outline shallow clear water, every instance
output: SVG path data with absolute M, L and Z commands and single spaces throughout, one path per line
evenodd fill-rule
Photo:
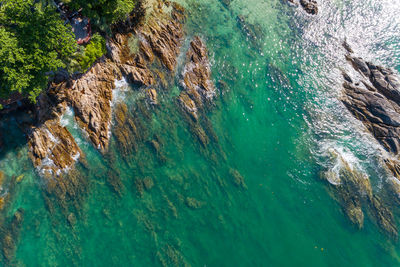
M 379 192 L 388 177 L 378 159 L 382 153 L 377 143 L 347 111 L 338 99 L 342 82 L 341 69 L 349 69 L 341 45 L 346 37 L 357 54 L 369 60 L 400 70 L 400 4 L 395 0 L 320 1 L 320 15 L 309 17 L 302 11 L 277 0 L 234 0 L 228 9 L 216 0 L 189 1 L 179 0 L 188 10 L 186 47 L 192 36 L 199 35 L 206 41 L 212 63 L 213 78 L 217 85 L 224 81 L 228 86 L 218 86 L 218 95 L 205 123 L 209 134 L 216 133 L 210 144 L 205 149 L 192 134 L 175 100 L 180 91 L 177 85 L 160 92 L 160 106 L 156 108 L 145 107 L 146 115 L 133 110 L 143 103 L 143 93 L 120 82 L 113 106 L 125 101 L 146 130 L 144 140 L 138 142 L 137 152 L 124 156 L 113 138 L 108 155 L 103 156 L 90 145 L 74 122 L 72 111 L 67 112 L 63 120 L 86 155 L 88 166 L 77 166 L 88 182 L 84 193 L 76 203 L 69 203 L 66 211 L 56 207 L 53 213 L 46 200 L 43 183 L 29 161 L 24 137 L 12 119 L 2 125 L 8 147 L 1 152 L 0 165 L 7 178 L 2 192 L 7 193 L 7 181 L 13 176 L 25 175 L 21 183 L 15 186 L 11 203 L 5 211 L 7 222 L 18 208 L 26 210 L 13 264 L 20 266 L 151 266 L 155 265 L 234 266 L 394 266 L 400 265 L 400 245 L 386 237 L 367 216 L 364 229 L 359 231 L 352 226 L 319 177 L 321 172 L 330 166 L 328 150 L 334 147 L 350 163 L 369 175 L 375 191 Z M 245 16 L 247 22 L 256 25 L 263 33 L 254 41 L 239 28 L 236 18 L 239 14 Z M 243 177 L 248 189 L 235 185 L 231 170 L 237 170 Z M 147 177 L 152 179 L 154 186 L 142 192 L 137 182 Z M 148 143 L 156 137 L 160 142 L 162 155 L 154 153 Z M 122 181 L 117 194 L 110 178 L 112 173 Z M 76 217 L 76 222 L 72 227 L 65 216 Z M 179 82 L 179 70 L 175 78 Z

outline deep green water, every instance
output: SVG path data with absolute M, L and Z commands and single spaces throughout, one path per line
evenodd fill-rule
M 72 227 L 58 207 L 52 214 L 45 203 L 43 189 L 45 185 L 27 157 L 26 141 L 12 117 L 1 125 L 8 146 L 0 154 L 0 168 L 8 177 L 1 192 L 12 194 L 11 204 L 5 211 L 6 222 L 19 207 L 26 211 L 12 264 L 19 266 L 158 266 L 164 263 L 169 266 L 364 266 L 400 266 L 400 244 L 385 236 L 367 216 L 364 229 L 356 231 L 319 177 L 321 172 L 330 166 L 327 149 L 337 149 L 347 161 L 369 175 L 375 191 L 379 192 L 388 178 L 379 161 L 381 152 L 376 142 L 346 110 L 339 101 L 341 83 L 340 68 L 348 69 L 341 44 L 345 36 L 357 54 L 365 58 L 400 70 L 400 4 L 395 0 L 326 1 L 320 4 L 320 15 L 309 17 L 302 11 L 277 0 L 234 0 L 228 9 L 216 0 L 180 1 L 188 10 L 187 32 L 183 55 L 192 36 L 199 35 L 206 41 L 212 63 L 213 79 L 217 85 L 224 81 L 228 86 L 219 86 L 215 106 L 208 110 L 208 133 L 216 132 L 210 143 L 205 149 L 192 134 L 176 102 L 182 61 L 176 74 L 176 87 L 159 90 L 161 104 L 156 109 L 146 106 L 147 116 L 136 111 L 137 106 L 143 104 L 143 94 L 136 88 L 120 86 L 114 105 L 124 101 L 146 130 L 145 140 L 138 143 L 138 152 L 123 157 L 113 138 L 108 155 L 103 156 L 86 141 L 73 121 L 73 114 L 68 111 L 63 120 L 86 155 L 89 167 L 77 166 L 88 182 L 77 206 L 69 205 L 65 214 L 77 217 Z M 243 15 L 250 24 L 256 25 L 262 32 L 254 42 L 238 26 L 236 15 Z M 120 196 L 109 184 L 110 170 L 117 174 L 122 183 Z M 148 176 L 155 185 L 141 194 L 136 184 Z M 151 149 L 148 143 L 156 135 L 165 161 Z M 24 179 L 12 190 L 6 187 L 8 179 L 25 173 Z M 235 169 L 243 176 L 247 189 L 236 185 L 231 173 Z M 197 208 L 187 205 L 193 198 Z M 399 212 L 394 210 L 398 221 Z

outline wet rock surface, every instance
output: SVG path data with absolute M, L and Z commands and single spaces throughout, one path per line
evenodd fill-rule
M 346 57 L 348 61 L 352 64 L 353 68 L 360 73 L 362 78 L 358 81 L 353 80 L 349 74 L 344 73 L 343 94 L 342 101 L 349 110 L 356 118 L 362 121 L 367 128 L 387 151 L 397 155 L 400 150 L 400 82 L 398 78 L 392 70 L 364 61 L 362 58 L 356 57 L 349 53 Z
M 210 139 L 217 139 L 212 127 L 206 115 L 209 109 L 213 104 L 213 100 L 216 94 L 216 88 L 211 76 L 211 67 L 208 56 L 208 51 L 204 42 L 200 37 L 194 37 L 190 44 L 189 48 L 186 54 L 186 59 L 182 74 L 181 87 L 181 92 L 178 98 L 178 102 L 181 107 L 184 116 L 189 125 L 190 130 L 204 148 L 210 143 Z
M 354 56 L 352 50 L 349 45 L 345 42 L 344 47 L 347 51 L 346 59 L 359 74 L 358 78 L 352 77 L 347 73 L 343 73 L 344 80 L 341 100 L 354 117 L 360 120 L 386 151 L 390 153 L 393 157 L 383 159 L 388 168 L 397 179 L 400 180 L 399 172 L 400 168 L 400 164 L 398 159 L 400 150 L 400 80 L 393 70 L 366 61 L 359 57 Z M 394 182 L 392 186 L 398 186 Z
M 81 152 L 74 139 L 67 129 L 60 125 L 60 118 L 65 110 L 66 106 L 72 107 L 78 124 L 84 131 L 94 146 L 103 152 L 107 150 L 110 139 L 112 115 L 112 92 L 115 87 L 115 81 L 124 78 L 130 83 L 138 87 L 147 87 L 155 84 L 155 75 L 148 67 L 157 57 L 168 71 L 173 71 L 176 66 L 183 36 L 184 9 L 176 3 L 168 4 L 156 1 L 153 8 L 143 23 L 136 25 L 126 34 L 117 33 L 107 42 L 108 54 L 97 62 L 87 73 L 72 78 L 59 84 L 52 84 L 47 93 L 42 96 L 42 100 L 37 108 L 38 117 L 37 124 L 29 130 L 29 143 L 32 161 L 36 167 L 52 174 L 58 174 L 74 165 L 75 161 Z M 134 123 L 130 120 L 121 119 L 120 123 L 131 122 L 130 131 L 122 130 L 122 126 L 116 131 L 117 139 L 127 141 L 129 133 L 136 131 Z M 138 37 L 140 50 L 133 53 L 129 50 L 128 41 L 134 35 Z M 155 106 L 158 102 L 156 89 L 148 89 L 149 102 Z M 171 6 L 170 12 L 164 12 L 165 5 Z
M 306 12 L 311 15 L 315 15 L 318 14 L 319 9 L 318 8 L 318 4 L 316 0 L 286 0 L 291 4 L 297 6 L 301 6 L 305 11 Z
M 331 170 L 323 173 L 322 178 L 328 182 L 331 191 L 341 206 L 343 211 L 352 223 L 359 229 L 363 228 L 365 215 L 363 210 L 367 211 L 373 221 L 387 234 L 396 240 L 398 235 L 397 228 L 392 211 L 388 208 L 378 196 L 373 192 L 370 181 L 368 176 L 346 162 L 338 152 L 332 149 L 330 152 L 331 154 L 331 159 L 335 162 L 336 166 L 335 171 Z
M 211 72 L 210 63 L 208 57 L 208 52 L 204 43 L 199 37 L 195 37 L 191 42 L 186 57 L 186 63 L 182 74 L 183 78 L 182 82 L 181 82 L 183 89 L 179 97 L 179 100 L 183 108 L 195 122 L 198 118 L 198 109 L 202 107 L 215 96 L 216 89 L 211 79 Z
M 346 59 L 353 68 L 355 72 L 351 74 L 343 71 L 343 80 L 344 78 L 341 100 L 346 107 L 353 115 L 357 119 L 361 121 L 368 130 L 389 154 L 384 154 L 383 161 L 390 173 L 386 185 L 393 194 L 395 200 L 400 200 L 400 164 L 399 160 L 400 146 L 400 82 L 398 77 L 393 70 L 380 66 L 374 64 L 354 55 L 353 51 L 348 43 L 344 42 L 343 46 L 347 52 Z M 374 217 L 378 225 L 389 235 L 397 238 L 397 227 L 394 221 L 392 212 L 387 205 L 384 205 L 381 199 L 375 195 L 368 195 L 368 202 L 371 216 Z
M 318 13 L 318 8 L 317 1 L 313 0 L 300 0 L 300 3 L 303 8 L 306 12 L 310 14 L 315 15 Z

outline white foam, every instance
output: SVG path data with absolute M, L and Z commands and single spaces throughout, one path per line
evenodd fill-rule
M 72 108 L 68 106 L 67 107 L 65 111 L 61 117 L 60 120 L 60 125 L 63 127 L 74 125 L 75 128 L 74 119 L 74 113 Z

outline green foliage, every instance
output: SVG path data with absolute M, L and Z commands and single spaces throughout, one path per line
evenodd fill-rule
M 76 10 L 83 8 L 82 13 L 92 19 L 95 23 L 100 24 L 104 22 L 108 25 L 113 24 L 117 22 L 125 19 L 128 15 L 134 8 L 136 4 L 137 0 L 68 0 L 63 2 L 67 4 L 72 8 Z
M 92 66 L 95 61 L 106 53 L 106 49 L 105 40 L 103 37 L 98 34 L 94 34 L 90 42 L 86 47 L 83 53 L 83 55 L 79 55 L 78 57 L 78 61 L 81 69 L 81 71 L 85 71 Z
M 52 5 L 32 0 L 2 0 L 0 6 L 0 97 L 6 97 L 14 92 L 19 92 L 28 96 L 34 103 L 36 98 L 46 86 L 48 81 L 48 75 L 60 68 L 65 67 L 65 63 L 68 59 L 76 50 L 76 41 L 69 25 L 65 25 Z

